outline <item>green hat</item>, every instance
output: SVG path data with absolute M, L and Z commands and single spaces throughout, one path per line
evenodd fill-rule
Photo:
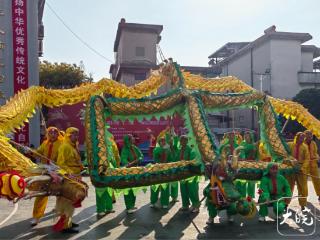
M 263 174 L 263 176 L 267 176 L 269 173 L 271 168 L 276 166 L 277 168 L 278 166 L 278 164 L 273 162 L 269 162 L 271 163 L 268 163 L 267 167 L 264 171 Z

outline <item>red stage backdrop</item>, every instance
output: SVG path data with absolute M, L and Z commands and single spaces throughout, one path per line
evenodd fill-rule
M 135 121 L 132 124 L 128 121 L 123 122 L 119 121 L 115 121 L 107 120 L 107 124 L 110 125 L 109 131 L 113 134 L 118 145 L 121 147 L 123 143 L 123 136 L 126 134 L 131 134 L 138 138 L 137 146 L 138 145 L 141 147 L 147 146 L 149 141 L 150 135 L 150 131 L 154 136 L 158 136 L 159 133 L 168 126 L 170 125 L 170 120 L 162 118 L 159 121 L 154 118 L 150 120 L 145 120 L 141 122 Z M 79 140 L 81 145 L 84 144 L 85 139 L 84 136 L 84 126 L 80 119 L 80 112 L 83 107 L 83 103 L 82 103 L 71 106 L 64 106 L 59 108 L 55 108 L 49 109 L 47 125 L 50 126 L 55 126 L 62 130 L 64 130 L 71 126 L 76 127 L 80 129 L 80 138 Z M 171 120 L 177 134 L 184 134 L 185 132 L 183 120 L 180 116 L 175 116 Z
M 62 107 L 56 108 L 50 108 L 48 112 L 47 127 L 52 126 L 54 126 L 64 131 L 69 127 L 74 127 L 79 128 L 80 131 L 79 136 L 79 140 L 80 144 L 83 144 L 85 140 L 85 135 L 84 128 L 83 124 L 80 119 L 81 115 L 80 111 L 84 108 L 82 103 L 80 103 L 75 105 L 69 106 L 67 105 Z
M 136 139 L 136 144 L 142 147 L 147 147 L 149 143 L 150 136 L 151 132 L 156 138 L 160 132 L 170 125 L 170 121 L 174 128 L 176 134 L 184 134 L 184 124 L 182 118 L 179 116 L 174 116 L 171 121 L 169 118 L 161 118 L 158 120 L 154 118 L 150 120 L 144 120 L 140 122 L 136 120 L 131 123 L 128 121 L 123 122 L 121 121 L 114 121 L 108 120 L 106 124 L 110 125 L 109 131 L 113 134 L 118 145 L 118 146 L 122 147 L 123 143 L 123 136 L 127 134 L 131 134 L 135 136 L 137 140 Z
M 27 30 L 27 0 L 12 0 L 12 18 L 13 40 L 13 66 L 14 88 L 14 94 L 23 89 L 28 88 L 28 53 Z M 26 125 L 15 133 L 15 141 L 23 144 L 28 145 L 29 143 L 29 124 L 24 124 Z

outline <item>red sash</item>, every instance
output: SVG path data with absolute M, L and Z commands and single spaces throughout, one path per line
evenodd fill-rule
M 275 178 L 271 178 L 272 182 L 272 186 L 273 190 L 272 188 L 272 194 L 275 195 L 277 194 L 277 185 L 276 176 Z
M 183 160 L 184 156 L 184 153 L 185 149 L 181 149 L 180 154 L 180 160 Z
M 163 163 L 167 162 L 167 155 L 165 151 L 164 150 L 161 154 L 160 160 L 162 164 Z

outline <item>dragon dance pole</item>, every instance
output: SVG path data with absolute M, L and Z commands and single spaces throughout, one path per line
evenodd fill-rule
M 282 131 L 281 129 L 281 133 L 283 133 L 289 121 L 289 118 L 288 118 L 283 126 Z
M 37 152 L 29 147 L 23 145 L 16 142 L 12 140 L 9 140 L 9 142 L 13 145 L 22 149 L 30 152 L 37 157 L 41 158 L 47 161 L 47 163 L 51 165 L 56 165 L 52 163 L 52 160 Z
M 271 200 L 273 201 L 268 201 L 260 203 L 256 203 L 256 206 L 259 206 L 273 203 L 278 201 L 282 199 L 280 197 L 279 199 Z M 297 198 L 300 196 L 292 196 L 291 199 Z
M 60 167 L 58 165 L 54 164 L 54 162 L 50 159 L 39 153 L 29 147 L 23 145 L 16 142 L 12 140 L 9 140 L 9 141 L 11 144 L 23 149 L 24 150 L 30 151 L 31 153 L 37 157 L 41 158 L 45 160 L 46 160 L 47 164 L 52 166 L 58 169 L 60 169 Z M 83 169 L 80 174 L 80 175 L 84 174 L 87 170 L 87 168 L 83 168 Z M 75 175 L 74 173 L 73 175 Z

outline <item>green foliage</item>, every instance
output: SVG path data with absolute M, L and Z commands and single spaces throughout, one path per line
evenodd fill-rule
M 59 63 L 51 63 L 47 61 L 42 61 L 44 62 L 40 62 L 40 84 L 38 85 L 48 88 L 59 89 L 72 88 L 83 83 L 92 81 L 92 78 L 87 76 L 80 66 L 75 65 L 77 64 Z

